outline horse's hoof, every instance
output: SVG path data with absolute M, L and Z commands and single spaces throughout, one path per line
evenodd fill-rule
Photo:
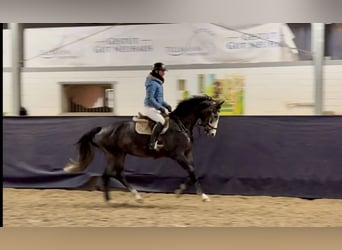
M 202 194 L 202 200 L 203 202 L 207 202 L 211 200 L 210 199 L 206 194 Z
M 143 203 L 143 199 L 140 195 L 140 194 L 136 192 L 134 196 L 135 197 L 135 201 L 138 203 Z
M 104 201 L 107 203 L 109 203 L 111 199 L 110 198 L 109 196 L 105 195 L 104 197 Z
M 141 204 L 145 202 L 144 201 L 140 196 L 140 198 L 136 198 L 135 200 L 136 202 Z
M 180 197 L 183 193 L 186 188 L 185 184 L 181 184 L 178 189 L 175 190 L 175 193 L 177 197 Z
M 180 189 L 176 189 L 178 190 L 174 190 L 176 191 L 174 192 L 177 198 L 179 198 L 181 195 L 182 194 L 182 190 Z

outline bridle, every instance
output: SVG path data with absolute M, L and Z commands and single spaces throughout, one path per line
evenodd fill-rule
M 210 105 L 201 111 L 200 110 L 199 119 L 197 124 L 194 125 L 198 127 L 199 134 L 201 134 L 201 130 L 200 127 L 203 127 L 205 132 L 209 136 L 215 136 L 217 131 L 218 126 L 219 116 L 220 107 L 223 102 L 216 103 L 211 101 Z M 192 131 L 190 131 L 185 127 L 183 123 L 177 116 L 173 116 L 171 111 L 169 115 L 176 123 L 180 129 L 179 132 L 184 132 L 192 138 Z
M 208 121 L 204 123 L 202 122 L 203 123 L 199 122 L 198 125 L 199 127 L 203 127 L 205 131 L 213 130 L 217 130 L 217 127 L 213 127 L 209 122 L 210 121 Z
M 205 125 L 205 129 L 208 130 L 217 130 L 217 127 L 213 127 L 209 122 Z
M 200 122 L 198 124 L 199 127 L 203 127 L 207 134 L 210 132 L 208 131 L 215 131 L 216 134 L 216 132 L 218 123 L 217 122 L 216 127 L 212 125 L 212 123 L 210 121 L 210 116 L 206 118 L 204 122 L 201 122 L 201 119 Z M 217 117 L 217 121 L 219 118 L 220 117 Z

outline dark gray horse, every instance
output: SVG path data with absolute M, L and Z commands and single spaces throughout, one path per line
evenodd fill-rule
M 103 151 L 109 164 L 102 176 L 105 200 L 109 201 L 109 180 L 111 176 L 119 181 L 132 192 L 138 202 L 143 200 L 138 192 L 128 183 L 123 174 L 125 158 L 127 154 L 142 157 L 155 157 L 153 158 L 167 157 L 171 158 L 178 162 L 180 166 L 186 170 L 189 175 L 184 183 L 176 190 L 176 194 L 180 195 L 187 187 L 190 181 L 195 185 L 197 194 L 201 195 L 203 201 L 209 201 L 208 196 L 203 191 L 194 170 L 192 150 L 193 138 L 192 130 L 199 119 L 208 136 L 215 136 L 219 118 L 219 112 L 223 101 L 216 101 L 207 96 L 197 96 L 180 102 L 174 111 L 169 114 L 169 128 L 159 139 L 163 146 L 157 151 L 152 151 L 147 148 L 150 135 L 138 134 L 135 129 L 135 121 L 120 122 L 105 126 L 95 128 L 82 136 L 78 141 L 79 151 L 78 161 L 71 163 L 63 169 L 65 172 L 72 173 L 85 170 L 93 159 L 93 154 L 92 147 L 94 146 Z

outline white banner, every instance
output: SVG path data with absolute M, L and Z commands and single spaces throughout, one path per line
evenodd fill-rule
M 206 23 L 193 23 L 189 24 L 167 24 L 145 25 L 111 26 L 81 27 L 32 29 L 25 30 L 25 67 L 32 67 L 102 66 L 120 66 L 151 65 L 157 61 L 161 61 L 168 65 L 181 64 L 201 64 L 243 62 L 267 62 L 290 61 L 296 60 L 296 49 L 293 40 L 293 34 L 286 24 L 273 23 L 260 25 L 236 31 L 218 25 Z

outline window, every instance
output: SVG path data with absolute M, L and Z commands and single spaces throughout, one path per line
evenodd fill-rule
M 288 23 L 289 28 L 291 29 L 295 37 L 294 40 L 296 46 L 299 50 L 298 52 L 299 60 L 312 60 L 311 45 L 311 23 Z
M 338 60 L 342 60 L 342 23 L 332 23 L 328 24 L 325 24 L 325 38 L 324 42 L 325 50 L 325 55 L 326 59 Z M 289 26 L 295 36 L 294 40 L 298 49 L 299 49 L 299 56 L 300 60 L 312 60 L 312 54 L 310 53 L 311 49 L 311 38 L 312 34 L 311 27 L 312 23 L 288 23 Z
M 334 23 L 330 24 L 326 24 L 325 27 L 325 56 L 333 60 L 341 60 L 342 58 L 342 23 Z
M 113 113 L 114 109 L 114 91 L 113 84 L 109 83 L 62 83 L 62 112 L 65 113 Z

